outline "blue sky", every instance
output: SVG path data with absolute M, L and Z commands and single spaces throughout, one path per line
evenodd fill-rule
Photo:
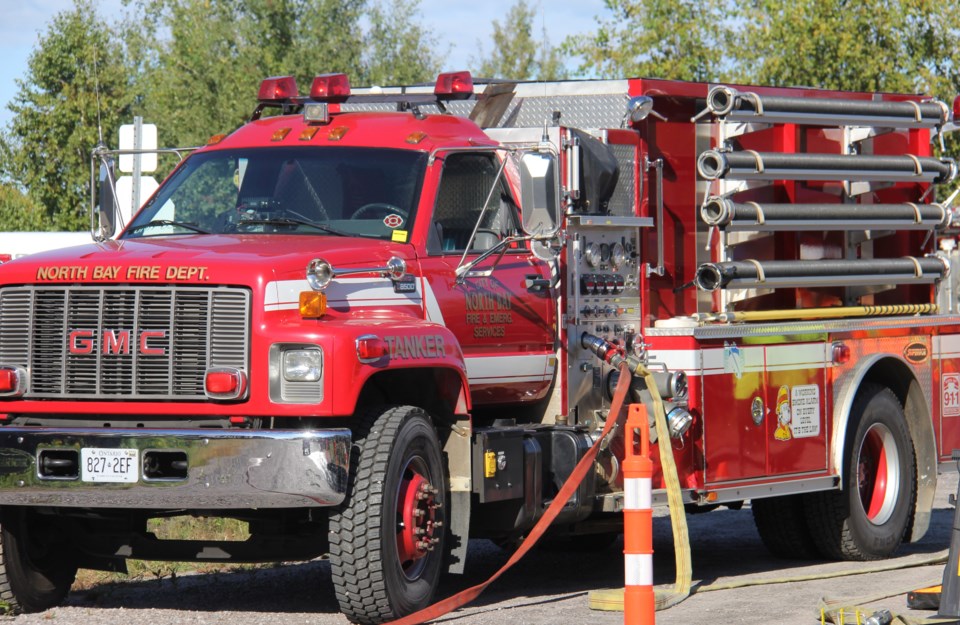
M 6 126 L 11 116 L 6 107 L 16 93 L 16 79 L 23 79 L 27 71 L 27 59 L 55 14 L 72 6 L 72 0 L 0 0 L 0 79 L 0 126 Z M 478 56 L 476 42 L 480 41 L 488 52 L 490 48 L 489 39 L 492 20 L 502 20 L 514 0 L 489 0 L 485 2 L 465 2 L 461 0 L 421 0 L 421 18 L 437 36 L 442 50 L 449 49 L 447 69 L 452 70 L 465 68 L 469 59 Z M 567 35 L 592 29 L 596 24 L 594 17 L 603 13 L 603 0 L 530 0 L 530 4 L 539 6 L 542 20 L 552 44 L 559 44 Z M 107 17 L 122 12 L 122 0 L 97 0 L 101 16 Z

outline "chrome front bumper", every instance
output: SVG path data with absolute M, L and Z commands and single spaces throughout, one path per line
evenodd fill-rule
M 340 429 L 316 431 L 232 430 L 68 429 L 12 427 L 0 429 L 0 505 L 33 505 L 96 508 L 126 507 L 156 509 L 230 509 L 334 506 L 344 501 L 347 485 L 351 441 L 350 430 Z M 137 449 L 137 473 L 132 483 L 86 482 L 79 462 L 82 448 Z M 162 477 L 153 469 L 158 458 L 177 467 Z M 51 475 L 51 464 L 57 464 L 56 475 Z M 76 457 L 76 471 L 70 467 Z

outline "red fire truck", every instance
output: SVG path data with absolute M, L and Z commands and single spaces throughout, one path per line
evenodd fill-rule
M 931 143 L 959 109 L 921 96 L 716 85 L 644 79 L 474 86 L 468 73 L 441 74 L 434 87 L 351 90 L 346 75 L 318 75 L 304 96 L 291 77 L 267 78 L 250 121 L 186 157 L 128 226 L 114 237 L 108 195 L 101 197 L 101 241 L 15 260 L 0 267 L 0 597 L 18 611 L 42 610 L 63 600 L 79 567 L 123 571 L 126 559 L 252 561 L 308 559 L 328 553 L 340 607 L 356 623 L 379 623 L 428 605 L 443 571 L 463 571 L 470 537 L 512 542 L 530 530 L 588 448 L 599 443 L 597 461 L 553 524 L 555 532 L 582 540 L 617 531 L 622 504 L 623 427 L 599 441 L 617 381 L 611 353 L 653 370 L 658 394 L 633 384 L 634 402 L 662 396 L 683 500 L 691 511 L 750 500 L 760 535 L 772 551 L 789 557 L 884 558 L 928 528 L 938 469 L 960 444 L 960 316 L 951 206 L 933 202 L 935 186 L 955 178 L 954 161 L 931 156 Z M 148 519 L 185 515 L 233 517 L 249 523 L 249 541 L 161 541 L 147 529 Z M 658 468 L 654 501 L 666 501 Z

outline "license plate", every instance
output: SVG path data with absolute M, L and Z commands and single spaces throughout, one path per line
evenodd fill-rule
M 81 481 L 90 482 L 133 483 L 138 482 L 139 474 L 139 453 L 137 449 L 93 448 L 81 448 Z

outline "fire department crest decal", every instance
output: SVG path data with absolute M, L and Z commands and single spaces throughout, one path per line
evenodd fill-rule
M 388 228 L 395 229 L 399 227 L 403 224 L 403 218 L 396 214 L 388 214 L 383 220 L 383 222 Z

